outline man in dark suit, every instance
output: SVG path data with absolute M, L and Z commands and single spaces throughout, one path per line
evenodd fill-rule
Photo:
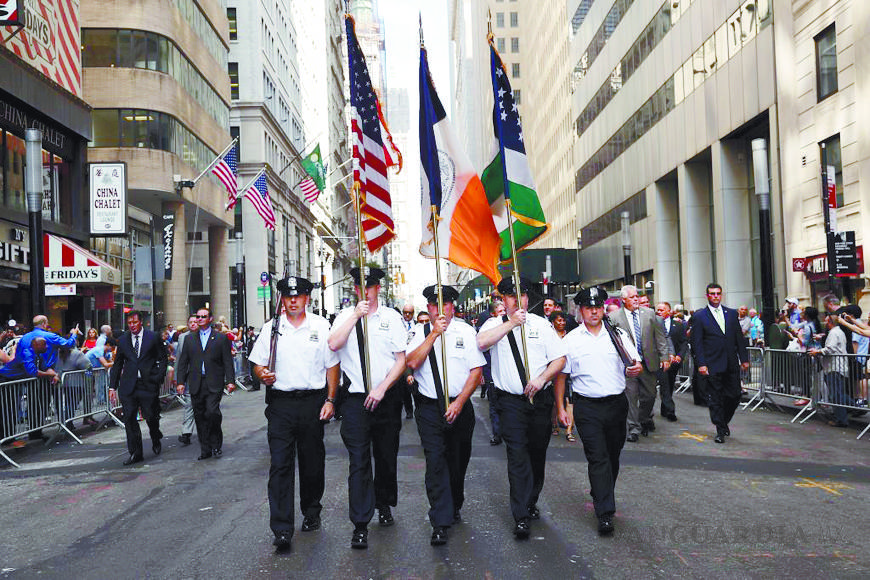
M 220 403 L 225 386 L 230 393 L 235 387 L 235 376 L 230 343 L 227 337 L 212 327 L 212 318 L 209 308 L 202 307 L 198 309 L 196 316 L 198 328 L 197 332 L 192 332 L 187 338 L 178 363 L 177 379 L 179 388 L 186 384 L 190 393 L 201 453 L 197 460 L 222 457 L 222 437 Z
M 661 400 L 660 411 L 662 416 L 672 422 L 678 421 L 675 412 L 675 405 L 673 399 L 673 394 L 676 378 L 681 366 L 682 361 L 685 357 L 688 346 L 688 339 L 686 329 L 686 325 L 682 322 L 671 317 L 671 305 L 667 302 L 661 302 L 656 307 L 656 313 L 662 322 L 671 352 L 671 363 L 668 369 L 659 371 L 659 389 Z
M 165 345 L 158 335 L 151 331 L 143 329 L 141 315 L 138 311 L 130 311 L 126 316 L 128 331 L 121 336 L 118 343 L 115 361 L 110 374 L 110 395 L 114 396 L 113 390 L 118 392 L 123 411 L 129 457 L 123 464 L 128 465 L 143 461 L 142 438 L 136 415 L 140 412 L 148 425 L 154 454 L 159 455 L 162 449 L 161 442 L 162 434 L 159 428 L 159 391 L 165 375 L 167 363 L 167 354 Z
M 696 311 L 691 319 L 691 331 L 690 338 L 698 374 L 705 383 L 705 390 L 712 423 L 716 426 L 717 432 L 714 441 L 721 444 L 730 434 L 729 424 L 739 403 L 741 395 L 740 370 L 749 370 L 749 360 L 746 346 L 736 311 L 721 305 L 722 295 L 722 286 L 712 282 L 706 289 L 708 307 Z

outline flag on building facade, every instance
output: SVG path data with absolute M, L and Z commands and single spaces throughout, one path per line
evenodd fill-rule
M 378 99 L 374 92 L 364 57 L 355 34 L 353 17 L 345 15 L 348 51 L 352 141 L 354 165 L 354 188 L 359 192 L 360 198 L 362 229 L 369 252 L 374 252 L 384 246 L 395 236 L 393 216 L 387 171 L 389 164 L 382 136 L 378 110 Z
M 228 208 L 232 208 L 235 204 L 235 200 L 238 192 L 238 186 L 237 171 L 238 163 L 237 150 L 234 143 L 223 156 L 219 156 L 212 168 L 211 171 L 221 182 L 228 191 Z
M 253 183 L 246 189 L 242 195 L 250 201 L 259 215 L 264 220 L 266 228 L 276 230 L 276 218 L 268 191 L 266 176 L 264 167 L 253 181 Z
M 500 239 L 491 216 L 489 204 L 481 181 L 455 135 L 435 89 L 429 71 L 425 47 L 421 47 L 419 88 L 420 92 L 420 116 L 419 125 L 421 162 L 423 170 L 422 189 L 422 236 L 420 251 L 426 257 L 435 257 L 432 206 L 439 208 L 438 237 L 439 255 L 460 266 L 472 269 L 486 276 L 495 285 L 501 279 L 498 270 Z
M 517 252 L 532 243 L 548 231 L 549 227 L 540 204 L 525 151 L 518 107 L 514 99 L 506 70 L 490 38 L 491 73 L 494 96 L 493 118 L 494 142 L 492 160 L 482 173 L 481 178 L 490 206 L 494 222 L 501 239 L 500 261 L 505 262 L 511 260 L 511 242 L 508 227 L 512 224 Z M 510 197 L 512 216 L 507 216 L 505 200 Z
M 312 153 L 302 159 L 301 165 L 308 176 L 300 182 L 299 186 L 303 193 L 305 200 L 309 203 L 313 203 L 325 188 L 326 171 L 322 161 L 319 144 L 318 144 Z

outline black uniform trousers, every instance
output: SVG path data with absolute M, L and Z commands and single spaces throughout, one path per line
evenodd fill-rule
M 298 391 L 286 393 L 272 389 L 270 393 L 270 402 L 265 411 L 268 423 L 267 432 L 271 461 L 267 486 L 270 511 L 270 528 L 274 533 L 294 531 L 294 506 L 295 464 L 298 456 L 300 489 L 300 510 L 304 517 L 317 517 L 322 511 L 321 501 L 325 487 L 325 462 L 324 425 L 319 416 L 326 394 L 326 390 Z
M 740 370 L 736 368 L 720 373 L 711 374 L 702 378 L 711 420 L 716 427 L 718 432 L 724 431 L 728 426 L 740 402 L 742 391 L 740 383 Z
M 444 416 L 444 403 L 421 395 L 417 397 L 417 405 L 415 415 L 426 461 L 425 484 L 430 507 L 428 514 L 432 527 L 448 527 L 454 522 L 454 511 L 460 510 L 464 503 L 464 487 L 465 477 L 471 454 L 473 433 L 476 421 L 471 400 L 467 401 L 462 410 L 452 424 L 448 424 Z
M 212 392 L 201 386 L 199 390 L 195 395 L 191 394 L 191 403 L 202 453 L 207 454 L 216 449 L 221 449 L 223 440 L 222 429 L 222 414 L 220 408 L 220 404 L 224 391 Z
M 528 517 L 530 507 L 536 505 L 544 483 L 546 456 L 552 432 L 552 411 L 554 403 L 553 389 L 551 387 L 538 392 L 534 397 L 533 405 L 525 395 L 515 395 L 499 389 L 495 402 L 498 412 L 501 435 L 506 447 L 508 476 L 510 488 L 510 502 L 512 514 L 515 520 Z
M 342 407 L 341 435 L 349 455 L 349 518 L 354 525 L 368 524 L 373 517 L 374 509 L 397 505 L 398 486 L 397 481 L 397 458 L 401 426 L 402 394 L 395 384 L 388 391 L 373 413 L 363 407 L 366 395 L 362 393 L 349 393 Z M 374 458 L 374 477 L 372 471 L 372 458 Z
M 140 412 L 148 427 L 152 445 L 160 440 L 163 436 L 159 428 L 160 416 L 160 407 L 157 389 L 147 385 L 140 379 L 136 383 L 133 393 L 127 395 L 119 394 L 125 427 L 128 452 L 131 456 L 143 457 L 143 448 L 141 431 L 138 423 L 137 416 Z
M 662 416 L 675 415 L 675 404 L 673 398 L 673 394 L 677 375 L 681 365 L 679 364 L 674 364 L 669 367 L 667 371 L 661 369 L 657 372 L 659 387 L 659 394 L 661 399 L 660 408 L 660 412 Z
M 600 398 L 591 398 L 574 394 L 574 418 L 580 434 L 588 464 L 588 473 L 595 512 L 596 516 L 613 515 L 615 511 L 615 486 L 619 470 L 619 458 L 626 439 L 627 428 L 626 423 L 629 402 L 625 394 L 613 395 Z

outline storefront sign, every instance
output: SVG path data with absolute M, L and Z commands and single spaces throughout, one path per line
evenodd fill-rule
M 837 232 L 834 237 L 835 264 L 834 273 L 835 277 L 848 277 L 858 275 L 857 256 L 857 252 L 854 231 L 846 231 L 844 232 Z
M 804 258 L 806 265 L 805 275 L 810 282 L 816 282 L 827 278 L 828 274 L 827 254 L 817 254 Z M 861 276 L 864 272 L 863 246 L 856 245 L 855 250 L 856 274 Z
M 0 0 L 0 26 L 24 26 L 24 11 L 22 6 L 23 0 Z
M 76 295 L 76 284 L 46 284 L 45 289 L 45 296 L 72 296 Z
M 826 190 L 827 202 L 829 210 L 829 232 L 837 232 L 837 214 L 836 210 L 837 206 L 836 175 L 834 166 L 828 165 L 826 171 Z
M 68 160 L 74 156 L 73 148 L 75 144 L 75 140 L 51 124 L 38 118 L 36 114 L 30 113 L 0 98 L 0 127 L 7 129 L 23 139 L 25 129 L 32 128 L 40 130 L 42 135 L 43 148 Z
M 11 262 L 17 265 L 25 266 L 29 266 L 29 254 L 30 250 L 28 246 L 23 246 L 6 242 L 0 242 L 0 261 Z
M 174 213 L 164 213 L 162 217 L 163 260 L 164 276 L 164 280 L 171 280 L 172 276 L 172 265 L 174 249 Z
M 802 272 L 806 271 L 807 267 L 807 261 L 803 258 L 792 258 L 792 272 Z
M 126 163 L 95 163 L 89 164 L 90 178 L 90 235 L 105 236 L 125 236 L 127 232 L 127 192 Z

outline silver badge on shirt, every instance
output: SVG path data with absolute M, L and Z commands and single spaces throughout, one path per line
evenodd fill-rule
M 319 342 L 319 338 L 318 331 L 316 330 L 312 330 L 309 337 L 309 341 L 314 342 Z
M 455 347 L 458 349 L 464 349 L 464 341 L 463 337 L 458 337 L 456 338 Z

